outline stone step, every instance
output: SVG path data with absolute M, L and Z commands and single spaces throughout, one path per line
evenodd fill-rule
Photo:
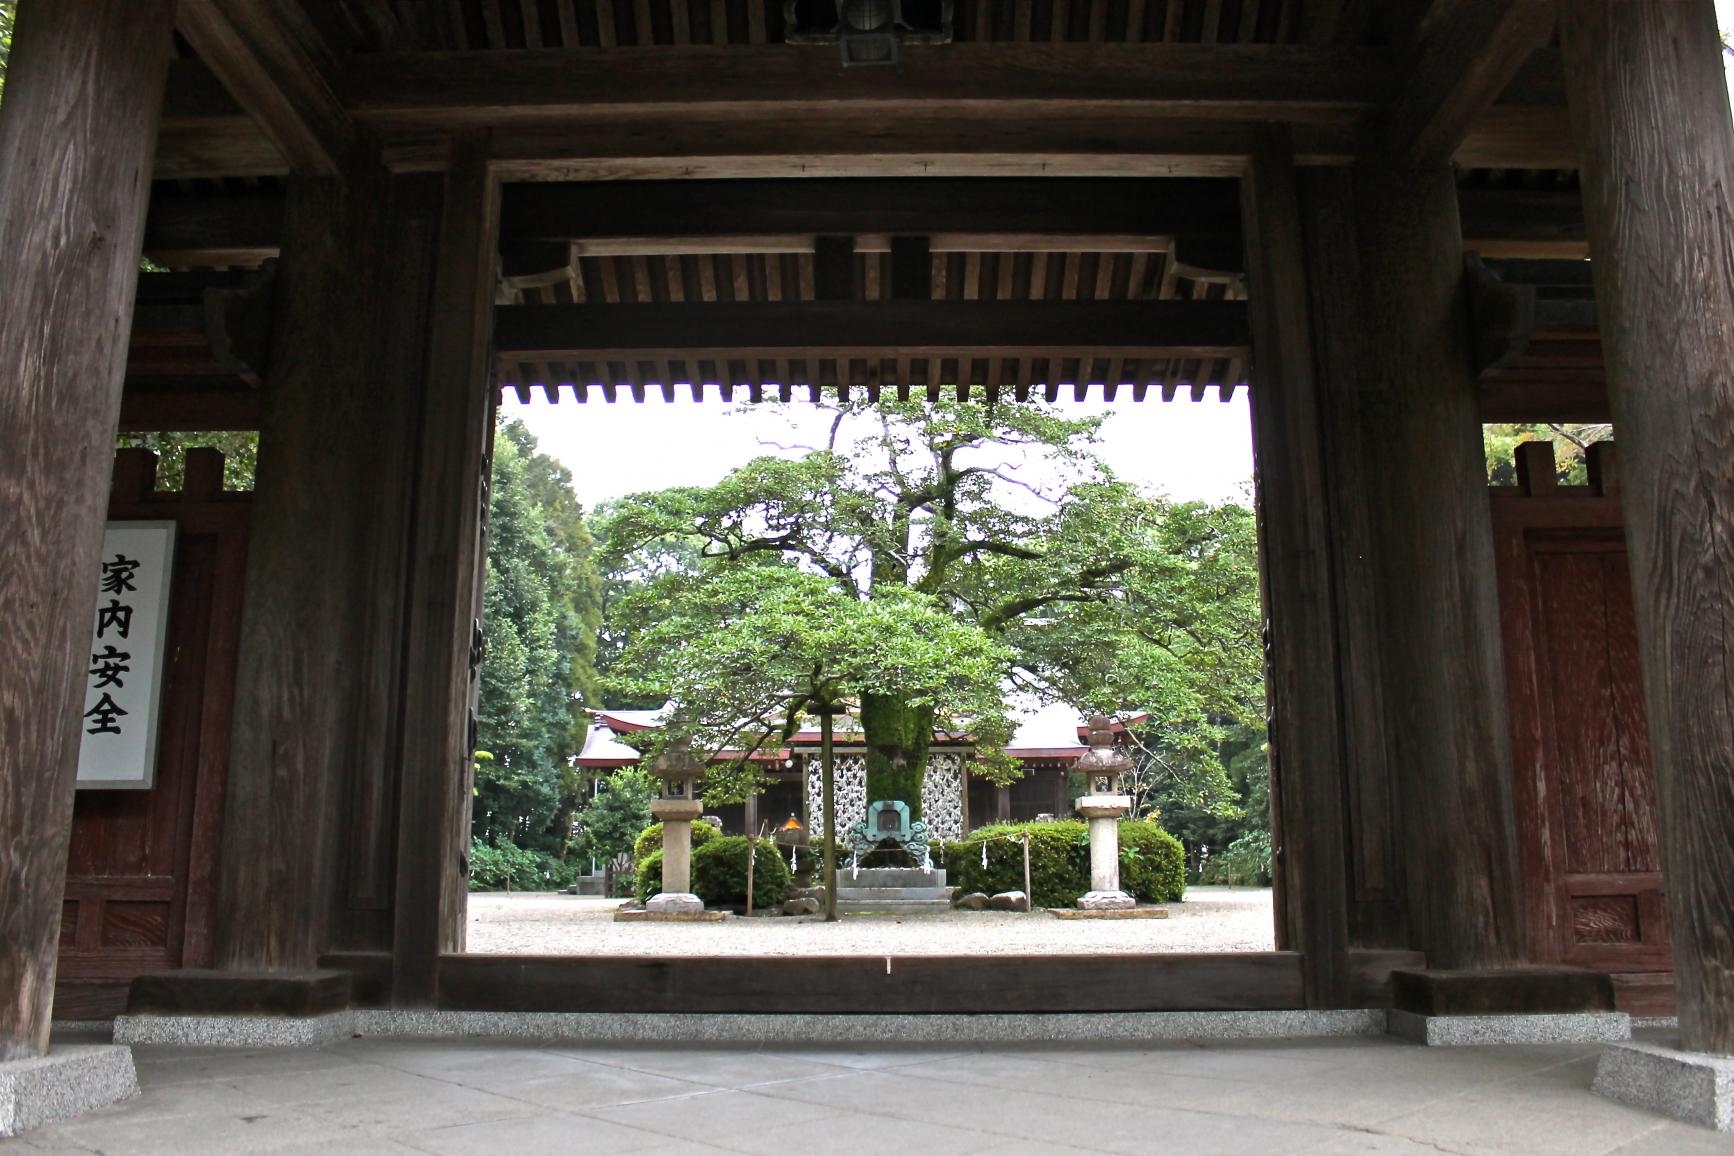
M 866 900 L 849 900 L 843 898 L 840 890 L 838 906 L 839 913 L 858 914 L 937 914 L 952 910 L 949 899 L 926 900 L 922 899 Z
M 855 901 L 860 902 L 902 900 L 937 901 L 950 901 L 951 888 L 945 887 L 857 887 L 840 885 L 838 889 L 839 901 Z
M 840 861 L 838 874 L 840 887 L 899 887 L 944 888 L 947 884 L 946 872 L 942 869 L 924 872 L 918 868 L 863 868 L 857 872 L 852 872 Z

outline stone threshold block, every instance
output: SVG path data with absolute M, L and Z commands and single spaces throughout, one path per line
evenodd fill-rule
M 1654 1043 L 1624 1042 L 1606 1048 L 1599 1060 L 1593 1090 L 1601 1096 L 1717 1131 L 1734 1131 L 1734 1058 L 1687 1052 Z
M 54 1047 L 47 1056 L 0 1063 L 0 1138 L 17 1136 L 26 1131 L 56 1124 L 101 1107 L 138 1096 L 140 1091 L 130 1048 L 110 1045 L 66 1045 Z
M 838 1014 L 590 1013 L 381 1010 L 358 1011 L 357 1030 L 364 1035 L 403 1038 L 496 1038 L 605 1044 L 692 1044 L 718 1046 L 793 1045 L 900 1047 L 1017 1044 L 1333 1038 L 1382 1034 L 1386 1018 L 1381 1010 L 1307 1011 L 939 1014 L 868 1015 Z
M 1623 1012 L 1581 1012 L 1487 1015 L 1423 1015 L 1395 1007 L 1388 1012 L 1388 1033 L 1427 1046 L 1478 1046 L 1482 1045 L 1584 1043 L 1630 1040 L 1630 1018 Z
M 142 975 L 134 979 L 128 994 L 127 1015 L 256 1016 L 315 1017 L 346 1010 L 353 1004 L 351 976 L 347 971 L 326 969 L 292 972 L 251 972 L 193 969 Z
M 356 1031 L 356 1012 L 346 1009 L 311 1016 L 230 1014 L 132 1014 L 116 1017 L 114 1029 L 115 1041 L 122 1044 L 246 1048 L 300 1048 L 317 1047 L 353 1036 Z
M 1169 910 L 1164 907 L 1134 907 L 1132 908 L 1100 909 L 1074 909 L 1052 908 L 1047 909 L 1050 914 L 1058 918 L 1070 920 L 1091 919 L 1164 919 L 1169 917 Z

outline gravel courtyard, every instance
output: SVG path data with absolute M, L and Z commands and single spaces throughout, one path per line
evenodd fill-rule
M 1094 954 L 1273 950 L 1275 943 L 1270 889 L 1193 887 L 1184 902 L 1168 904 L 1169 919 L 1109 920 L 1062 920 L 1039 911 L 1029 914 L 960 911 L 912 916 L 850 915 L 831 925 L 809 917 L 738 918 L 716 923 L 615 923 L 611 917 L 620 900 L 541 893 L 475 893 L 468 898 L 468 951 L 477 953 L 601 955 L 821 955 Z

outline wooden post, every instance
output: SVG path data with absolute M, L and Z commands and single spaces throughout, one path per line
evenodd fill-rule
M 1343 740 L 1331 545 L 1320 410 L 1307 287 L 1307 260 L 1291 145 L 1284 134 L 1274 129 L 1261 134 L 1242 186 L 1254 344 L 1251 385 L 1265 610 L 1273 839 L 1278 896 L 1279 945 L 1302 952 L 1308 1005 L 1314 1007 L 1348 1006 L 1348 903 L 1343 828 Z
M 338 798 L 344 799 L 361 729 L 353 723 L 359 697 L 354 612 L 380 528 L 371 476 L 380 452 L 380 414 L 372 402 L 374 333 L 380 328 L 379 297 L 368 275 L 379 266 L 389 177 L 377 164 L 359 157 L 345 176 L 291 179 L 285 226 L 245 589 L 225 816 L 216 959 L 223 969 L 254 972 L 312 970 L 325 947 L 333 897 Z
M 1437 969 L 1480 969 L 1512 964 L 1522 959 L 1522 885 L 1517 858 L 1510 745 L 1479 407 L 1468 354 L 1461 245 L 1454 176 L 1447 163 L 1412 171 L 1375 156 L 1356 164 L 1354 190 L 1361 286 L 1358 397 L 1368 461 L 1370 541 L 1380 599 L 1386 703 L 1404 869 L 1405 909 L 1412 942 Z
M 489 362 L 499 195 L 487 158 L 488 140 L 482 132 L 456 136 L 447 180 L 433 292 L 427 381 L 422 405 L 409 578 L 392 999 L 399 1006 L 431 1006 L 436 999 L 438 956 L 463 947 L 473 749 L 473 697 L 479 654 L 481 572 L 485 561 L 485 509 L 495 390 Z
M 1707 0 L 1644 3 L 1574 0 L 1562 11 L 1561 32 L 1574 136 L 1581 154 L 1585 213 L 1601 317 L 1610 396 L 1622 460 L 1622 491 L 1660 817 L 1682 1047 L 1734 1055 L 1734 471 L 1734 274 L 1727 260 L 1734 180 L 1734 133 L 1725 91 L 1714 6 Z
M 38 1056 L 47 1050 L 85 684 L 88 640 L 155 143 L 171 46 L 174 1 L 26 0 L 19 10 L 0 127 L 0 389 L 0 534 L 7 556 L 0 575 L 0 838 L 0 1061 Z
M 833 727 L 835 707 L 821 707 L 822 773 L 822 794 L 825 825 L 823 852 L 823 875 L 826 892 L 825 909 L 825 921 L 834 922 L 838 920 L 836 858 L 838 823 L 834 785 Z

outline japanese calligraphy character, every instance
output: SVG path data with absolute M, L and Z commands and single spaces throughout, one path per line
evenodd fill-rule
M 83 718 L 95 720 L 85 733 L 92 735 L 107 733 L 121 735 L 122 730 L 115 720 L 130 713 L 123 709 L 105 692 L 94 707 L 85 713 Z
M 92 668 L 87 672 L 97 679 L 91 689 L 99 689 L 110 686 L 124 688 L 124 683 L 120 676 L 130 672 L 130 654 L 120 651 L 110 643 L 100 652 L 91 655 Z
M 127 559 L 123 554 L 117 553 L 114 561 L 102 564 L 103 577 L 101 584 L 101 592 L 115 594 L 126 592 L 136 592 L 137 588 L 133 581 L 135 575 L 141 564 L 138 560 Z
M 99 608 L 98 612 L 97 635 L 99 639 L 105 637 L 109 627 L 113 626 L 121 638 L 129 637 L 133 608 L 121 604 L 118 599 L 111 598 L 108 606 Z

